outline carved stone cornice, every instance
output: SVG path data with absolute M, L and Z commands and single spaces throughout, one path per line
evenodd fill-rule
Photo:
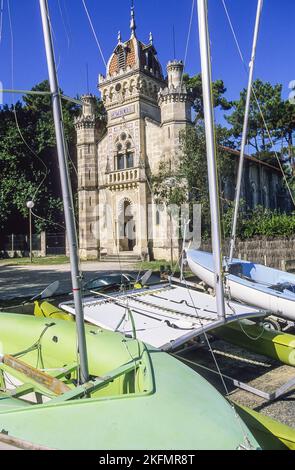
M 90 116 L 92 115 L 85 116 L 81 115 L 81 116 L 75 118 L 74 121 L 74 125 L 76 130 L 83 129 L 87 129 L 85 128 L 91 129 L 95 129 L 97 121 L 95 116 Z
M 191 93 L 187 91 L 185 85 L 181 85 L 183 86 L 175 87 L 167 87 L 159 92 L 158 99 L 158 104 L 160 105 L 164 103 L 186 102 L 191 102 L 193 105 L 193 97 Z

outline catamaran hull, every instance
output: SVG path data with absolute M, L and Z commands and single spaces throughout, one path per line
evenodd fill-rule
M 226 278 L 226 284 L 231 297 L 232 298 L 254 306 L 275 314 L 278 316 L 288 320 L 295 321 L 295 301 L 291 299 L 286 298 L 283 294 L 279 294 L 272 290 L 257 282 L 254 283 L 230 274 Z M 189 266 L 193 273 L 206 283 L 209 287 L 214 287 L 213 259 L 212 254 L 195 250 L 187 250 L 187 259 Z M 295 276 L 289 274 L 284 272 L 281 272 L 285 279 L 290 279 L 290 275 L 295 285 Z M 278 270 L 272 270 L 272 268 L 265 268 L 268 270 L 278 272 Z M 234 262 L 241 262 L 235 259 Z M 255 266 L 262 266 L 253 264 Z
M 155 349 L 144 347 L 144 352 L 132 367 L 132 374 L 112 381 L 96 395 L 90 398 L 65 400 L 62 395 L 44 404 L 32 404 L 15 398 L 9 393 L 0 391 L 0 420 L 2 432 L 10 437 L 52 449 L 201 449 L 233 449 L 243 448 L 246 435 L 254 449 L 260 446 L 247 427 L 243 427 L 229 403 L 203 378 L 186 366 L 167 354 Z M 48 371 L 66 368 L 76 360 L 75 325 L 70 322 L 54 319 L 51 323 L 48 319 L 12 314 L 0 314 L 0 354 L 16 354 L 23 350 L 22 359 L 35 368 L 42 356 L 42 368 Z M 86 335 L 90 374 L 96 377 L 108 376 L 132 358 L 136 359 L 143 345 L 140 341 L 125 338 L 120 334 L 96 328 L 92 325 L 86 327 Z M 143 373 L 133 380 L 136 364 Z M 32 348 L 38 340 L 39 348 Z

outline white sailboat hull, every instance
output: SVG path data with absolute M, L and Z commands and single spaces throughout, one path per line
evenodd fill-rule
M 251 277 L 246 279 L 233 274 L 227 274 L 226 279 L 227 287 L 230 293 L 230 297 L 270 312 L 275 314 L 280 317 L 293 321 L 295 321 L 295 294 L 291 292 L 279 292 L 272 288 L 275 284 L 286 283 L 295 284 L 295 275 L 246 261 L 234 259 L 232 265 L 242 265 Z M 214 282 L 213 261 L 212 254 L 195 250 L 187 250 L 187 259 L 189 266 L 193 273 L 211 287 L 214 287 Z

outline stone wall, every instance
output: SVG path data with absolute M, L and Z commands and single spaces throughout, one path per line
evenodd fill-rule
M 295 237 L 291 238 L 274 239 L 258 238 L 247 240 L 237 240 L 235 254 L 236 257 L 272 267 L 285 270 L 295 270 Z M 202 242 L 201 249 L 205 251 L 211 251 L 211 242 Z M 223 251 L 224 255 L 229 253 L 229 242 L 228 240 L 224 244 Z

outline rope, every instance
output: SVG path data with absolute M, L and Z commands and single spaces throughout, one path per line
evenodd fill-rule
M 230 28 L 239 54 L 242 62 L 244 66 L 246 73 L 248 73 L 247 67 L 240 47 L 239 42 L 232 23 L 230 16 L 225 3 L 225 0 L 221 0 L 223 5 Z M 252 91 L 257 106 L 260 114 L 272 148 L 274 148 L 274 143 L 268 126 L 265 119 L 264 115 L 258 100 L 255 90 L 254 85 L 252 85 Z M 280 170 L 281 172 L 287 188 L 293 204 L 295 208 L 295 199 L 292 191 L 289 184 L 285 173 L 281 163 L 280 159 L 276 150 L 274 149 L 274 153 L 279 165 Z
M 101 56 L 104 64 L 107 69 L 107 64 L 101 48 L 97 35 L 94 28 L 93 23 L 90 16 L 88 9 L 86 5 L 85 0 L 82 0 L 83 5 L 91 28 L 97 45 Z
M 245 335 L 247 337 L 251 340 L 256 341 L 260 339 L 263 336 L 264 330 L 263 324 L 261 324 L 261 331 L 262 332 L 258 333 L 257 337 L 253 337 L 248 333 L 246 331 L 241 320 L 239 318 L 238 321 L 240 327 L 242 331 Z M 230 304 L 230 303 L 232 300 L 231 291 L 228 282 L 227 276 L 225 276 L 225 289 L 227 294 L 227 298 L 226 302 L 228 306 L 233 312 L 235 315 L 235 312 L 233 308 Z
M 261 324 L 261 332 L 256 336 L 258 337 L 253 337 L 247 333 L 243 325 L 241 320 L 239 320 L 239 325 L 242 331 L 245 335 L 245 336 L 249 338 L 250 340 L 255 341 L 259 340 L 263 335 L 264 331 L 265 331 L 264 328 L 263 324 Z

